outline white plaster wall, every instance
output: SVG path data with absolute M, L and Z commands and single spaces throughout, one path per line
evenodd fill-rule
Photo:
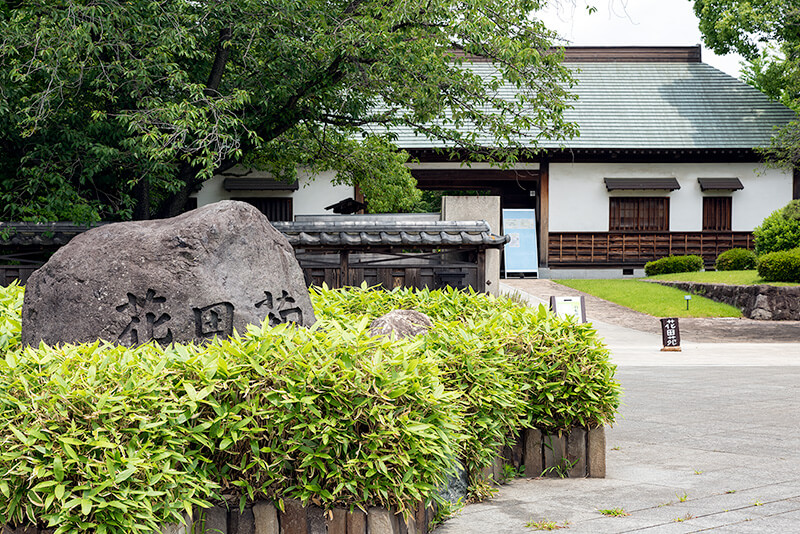
M 598 163 L 552 163 L 550 167 L 549 200 L 551 232 L 577 232 L 584 231 L 603 232 L 609 230 L 609 197 L 669 196 L 670 200 L 670 231 L 702 231 L 702 196 L 732 196 L 732 231 L 752 231 L 767 215 L 788 203 L 792 197 L 792 171 L 764 168 L 754 163 L 671 163 L 648 164 L 622 163 L 618 164 Z M 675 177 L 682 188 L 670 193 L 663 191 L 607 191 L 603 178 L 662 178 Z M 715 191 L 701 192 L 697 178 L 739 178 L 744 186 L 743 190 L 732 192 Z
M 326 211 L 324 208 L 341 200 L 354 197 L 354 187 L 346 185 L 335 185 L 331 182 L 335 176 L 334 171 L 315 175 L 298 171 L 299 190 L 295 191 L 226 191 L 223 187 L 223 180 L 229 176 L 218 175 L 204 183 L 203 188 L 195 195 L 198 201 L 198 207 L 222 200 L 245 197 L 291 197 L 293 201 L 293 209 L 294 215 L 335 215 L 330 211 Z M 246 176 L 255 178 L 267 176 L 266 174 L 253 172 Z M 235 176 L 241 177 L 242 173 Z

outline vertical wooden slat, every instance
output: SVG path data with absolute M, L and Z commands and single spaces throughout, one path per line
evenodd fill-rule
M 340 261 L 340 268 L 341 286 L 346 287 L 351 285 L 349 274 L 349 251 L 345 250 L 339 251 Z
M 549 252 L 549 165 L 547 162 L 541 162 L 539 172 L 539 195 L 538 199 L 539 207 L 538 213 L 539 217 L 540 239 L 540 249 L 539 253 L 540 257 L 540 265 L 547 267 L 549 260 L 548 254 Z
M 576 232 L 575 236 L 574 253 L 575 262 L 576 261 L 578 261 L 578 235 Z
M 390 268 L 378 268 L 378 282 L 382 285 L 385 290 L 391 290 L 393 286 L 392 269 Z

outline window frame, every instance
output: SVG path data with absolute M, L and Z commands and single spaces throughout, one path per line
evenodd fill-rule
M 609 232 L 639 233 L 644 232 L 668 232 L 670 223 L 670 197 L 666 196 L 631 197 L 623 196 L 609 197 Z
M 286 221 L 291 222 L 294 220 L 293 197 L 283 197 L 265 196 L 263 197 L 232 197 L 231 200 L 242 201 L 254 206 L 272 222 L 277 222 Z M 269 216 L 275 214 L 279 215 L 275 217 Z
M 728 196 L 703 196 L 702 221 L 702 232 L 732 232 L 732 197 Z

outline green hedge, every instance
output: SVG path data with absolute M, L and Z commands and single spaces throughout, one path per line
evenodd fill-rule
M 761 225 L 754 229 L 755 252 L 760 256 L 767 253 L 793 249 L 800 246 L 800 200 L 792 200 L 783 208 L 774 212 L 764 219 Z
M 132 349 L 97 342 L 87 345 L 20 349 L 18 339 L 19 288 L 0 289 L 0 327 L 8 338 L 0 366 L 0 521 L 58 526 L 58 534 L 92 531 L 111 533 L 150 532 L 158 524 L 177 520 L 182 511 L 237 496 L 241 504 L 261 497 L 278 502 L 291 497 L 325 506 L 392 506 L 407 511 L 419 501 L 431 501 L 458 456 L 473 471 L 489 464 L 509 433 L 529 424 L 550 430 L 611 424 L 620 399 L 608 353 L 591 327 L 557 319 L 543 309 L 524 308 L 508 300 L 454 291 L 434 292 L 317 289 L 311 293 L 319 321 L 309 330 L 288 325 L 253 327 L 238 337 L 205 345 L 144 346 Z M 435 322 L 430 334 L 409 340 L 368 337 L 368 321 L 394 308 L 414 308 L 429 314 Z
M 759 276 L 768 282 L 800 282 L 800 247 L 791 250 L 779 251 L 765 254 L 759 257 L 757 268 Z
M 645 264 L 645 275 L 650 276 L 664 274 L 699 271 L 703 268 L 703 261 L 701 257 L 696 255 L 685 255 L 683 256 L 668 256 Z
M 750 250 L 739 248 L 735 248 L 724 252 L 719 255 L 716 260 L 715 265 L 716 270 L 721 271 L 744 270 L 750 270 L 756 268 L 756 256 L 754 252 Z

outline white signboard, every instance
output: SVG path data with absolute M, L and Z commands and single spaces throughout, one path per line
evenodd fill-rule
M 504 246 L 505 273 L 538 273 L 538 250 L 536 230 L 536 218 L 534 209 L 503 209 L 502 213 L 503 217 L 503 234 L 510 236 L 511 241 Z
M 560 318 L 565 319 L 572 316 L 578 323 L 586 323 L 585 301 L 583 296 L 577 297 L 562 297 L 550 296 L 550 309 Z

